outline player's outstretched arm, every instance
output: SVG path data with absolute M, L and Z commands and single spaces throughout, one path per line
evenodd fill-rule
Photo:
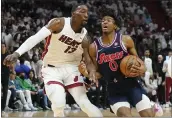
M 133 55 L 138 56 L 137 51 L 136 51 L 133 39 L 129 36 L 128 35 L 124 35 L 122 40 L 129 53 L 129 54 Z M 134 76 L 137 75 L 139 76 L 146 72 L 146 68 L 143 62 L 138 58 L 138 60 L 141 64 L 141 67 L 139 67 L 135 65 L 132 66 L 131 71 L 135 73 L 133 73 Z
M 56 19 L 53 19 L 45 26 L 40 29 L 36 34 L 31 36 L 27 39 L 26 40 L 13 54 L 9 55 L 5 58 L 4 63 L 6 65 L 10 65 L 12 63 L 16 62 L 18 58 L 19 57 L 23 54 L 31 49 L 36 45 L 42 41 L 43 40 L 50 35 L 52 34 L 50 33 L 57 32 L 60 28 L 58 27 L 63 26 L 60 24 L 62 24 L 61 22 L 62 20 L 58 18 L 54 18 Z
M 82 43 L 82 45 L 84 52 L 84 57 L 87 70 L 89 75 L 89 79 L 96 83 L 96 67 L 93 63 L 91 57 L 90 59 L 89 51 L 89 47 L 91 40 L 89 36 L 87 35 L 86 35 Z

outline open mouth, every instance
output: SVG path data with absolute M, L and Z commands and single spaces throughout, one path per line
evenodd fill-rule
M 104 25 L 103 30 L 107 30 L 108 28 L 109 27 L 105 26 Z

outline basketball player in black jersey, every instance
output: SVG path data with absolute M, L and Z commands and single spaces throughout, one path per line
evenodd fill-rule
M 115 30 L 117 26 L 116 25 L 114 18 L 110 15 L 106 16 L 104 16 L 101 23 L 102 29 L 102 37 L 96 40 L 90 45 L 89 52 L 92 59 L 97 68 L 97 70 L 103 77 L 107 82 L 108 84 L 108 98 L 111 109 L 117 116 L 121 117 L 132 116 L 131 113 L 130 105 L 131 105 L 136 108 L 140 115 L 140 116 L 145 117 L 152 117 L 156 115 L 159 116 L 163 114 L 163 112 L 159 105 L 154 105 L 153 110 L 151 103 L 144 90 L 143 90 L 139 80 L 139 76 L 145 72 L 145 66 L 138 67 L 134 65 L 132 66 L 131 70 L 133 77 L 126 78 L 121 72 L 119 67 L 122 59 L 129 54 L 138 56 L 135 48 L 134 43 L 130 36 L 121 34 L 116 32 Z

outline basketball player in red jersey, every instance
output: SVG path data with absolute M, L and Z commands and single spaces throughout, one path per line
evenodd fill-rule
M 97 68 L 97 70 L 102 76 L 108 84 L 107 86 L 108 90 L 108 99 L 111 109 L 117 116 L 121 117 L 132 116 L 131 113 L 130 105 L 131 105 L 136 108 L 140 115 L 140 116 L 145 117 L 152 117 L 156 115 L 160 116 L 164 113 L 160 107 L 160 106 L 155 105 L 154 109 L 152 109 L 151 103 L 145 92 L 142 87 L 139 80 L 139 76 L 145 73 L 146 70 L 144 65 L 142 63 L 141 67 L 137 67 L 136 65 L 132 65 L 131 72 L 132 77 L 125 77 L 120 70 L 120 63 L 123 58 L 129 54 L 133 55 L 138 56 L 135 48 L 134 43 L 130 36 L 126 35 L 122 35 L 118 32 L 116 32 L 116 26 L 117 28 L 116 21 L 118 20 L 114 20 L 114 19 L 113 15 L 111 15 L 111 11 L 108 11 L 104 10 L 106 15 L 104 16 L 103 17 L 101 24 L 102 30 L 102 37 L 101 37 L 96 40 L 91 44 L 89 49 L 89 53 L 93 61 Z M 110 15 L 107 15 L 109 13 Z
M 5 59 L 4 64 L 8 65 L 17 61 L 18 58 L 23 54 L 28 51 L 41 41 L 46 38 L 46 43 L 45 47 L 46 49 L 43 53 L 43 59 L 44 65 L 42 69 L 42 74 L 45 86 L 46 93 L 48 97 L 52 103 L 52 108 L 55 117 L 64 117 L 65 97 L 65 90 L 66 88 L 74 98 L 77 103 L 84 112 L 90 117 L 102 117 L 100 110 L 92 104 L 88 99 L 86 95 L 86 91 L 84 86 L 83 81 L 78 70 L 78 66 L 82 58 L 82 54 L 83 52 L 90 79 L 94 81 L 96 72 L 95 67 L 90 58 L 88 52 L 88 48 L 90 43 L 89 39 L 87 35 L 87 30 L 83 27 L 87 23 L 88 17 L 88 9 L 86 5 L 80 5 L 73 8 L 72 13 L 72 18 L 55 18 L 49 21 L 49 23 L 45 26 L 38 32 L 34 35 L 28 38 L 14 53 L 10 55 Z

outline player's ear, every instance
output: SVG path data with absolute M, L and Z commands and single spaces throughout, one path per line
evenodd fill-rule
M 114 24 L 114 29 L 116 30 L 118 28 L 116 24 Z
M 72 16 L 76 15 L 75 14 L 75 10 L 73 13 L 72 11 Z

